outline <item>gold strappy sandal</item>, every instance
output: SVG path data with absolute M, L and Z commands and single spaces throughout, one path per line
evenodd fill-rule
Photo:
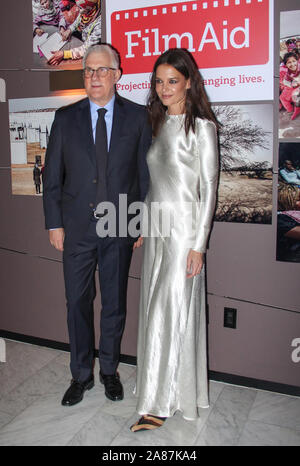
M 131 432 L 136 432 L 144 430 L 152 430 L 158 428 L 162 426 L 166 418 L 162 418 L 150 415 L 143 415 L 137 422 L 130 427 Z

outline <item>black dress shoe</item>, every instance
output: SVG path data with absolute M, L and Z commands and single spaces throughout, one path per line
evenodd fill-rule
M 71 406 L 76 404 L 80 402 L 83 398 L 84 393 L 86 390 L 90 390 L 94 385 L 94 378 L 93 376 L 84 382 L 82 382 L 72 379 L 70 387 L 69 387 L 64 396 L 62 400 L 62 405 L 65 406 Z
M 113 401 L 123 400 L 124 396 L 123 387 L 120 381 L 120 378 L 118 373 L 111 375 L 105 375 L 100 372 L 100 381 L 105 387 L 105 394 L 107 398 Z

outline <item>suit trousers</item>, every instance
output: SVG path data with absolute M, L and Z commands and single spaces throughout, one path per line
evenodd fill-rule
M 94 317 L 93 302 L 96 295 L 95 278 L 96 267 L 98 266 L 101 300 L 99 359 L 101 372 L 106 375 L 114 374 L 118 365 L 120 353 L 120 344 L 125 324 L 128 275 L 132 254 L 132 243 L 128 243 L 124 238 L 99 238 L 96 232 L 96 222 L 93 218 L 84 237 L 77 245 L 74 251 L 69 251 L 65 248 L 63 258 L 68 317 L 68 325 L 71 353 L 71 361 L 70 366 L 73 379 L 84 382 L 93 374 L 95 340 L 94 333 Z

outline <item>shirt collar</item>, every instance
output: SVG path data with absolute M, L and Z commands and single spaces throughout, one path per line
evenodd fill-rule
M 89 99 L 91 111 L 98 112 L 96 111 L 100 108 L 104 108 L 108 111 L 106 112 L 112 112 L 114 107 L 115 97 L 115 95 L 113 95 L 113 96 L 109 102 L 104 106 L 102 107 L 98 105 L 90 100 Z

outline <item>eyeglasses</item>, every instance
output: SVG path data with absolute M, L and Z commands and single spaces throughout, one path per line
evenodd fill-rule
M 92 78 L 92 77 L 94 74 L 95 73 L 97 77 L 106 77 L 108 74 L 110 70 L 116 70 L 116 68 L 106 67 L 100 67 L 96 69 L 93 69 L 87 66 L 87 67 L 84 68 L 84 76 L 87 78 Z

